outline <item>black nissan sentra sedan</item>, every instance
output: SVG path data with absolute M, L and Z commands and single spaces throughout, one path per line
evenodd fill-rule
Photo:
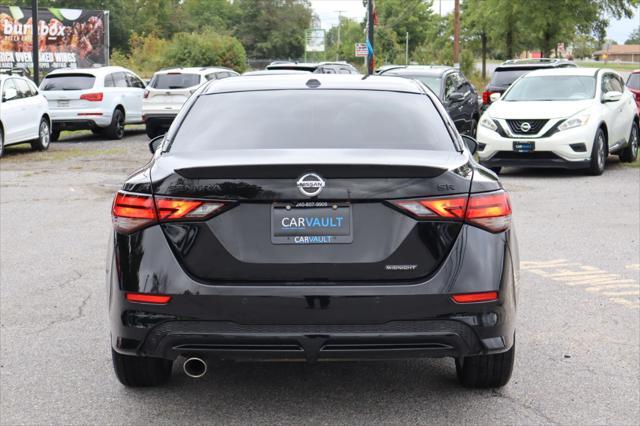
M 498 387 L 508 383 L 514 362 L 516 294 L 518 255 L 508 195 L 495 175 L 474 161 L 475 140 L 459 135 L 438 98 L 420 83 L 402 78 L 346 75 L 288 75 L 232 78 L 203 85 L 190 97 L 166 135 L 151 141 L 152 161 L 129 177 L 113 201 L 113 238 L 110 248 L 108 281 L 113 363 L 118 379 L 126 386 L 154 386 L 169 380 L 173 362 L 180 362 L 188 377 L 203 377 L 211 360 L 297 360 L 310 361 L 420 357 L 453 357 L 460 382 L 469 387 Z

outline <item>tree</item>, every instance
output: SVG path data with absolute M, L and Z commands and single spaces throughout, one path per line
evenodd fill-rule
M 326 36 L 326 55 L 328 59 L 332 59 L 345 60 L 349 62 L 363 62 L 362 58 L 355 58 L 355 43 L 360 43 L 364 42 L 364 24 L 342 16 L 340 19 L 340 45 L 338 48 L 338 26 L 335 26 L 328 30 Z
M 375 4 L 379 22 L 378 28 L 385 34 L 390 30 L 395 33 L 395 37 L 387 37 L 387 39 L 404 40 L 407 32 L 409 33 L 409 52 L 413 52 L 417 47 L 425 42 L 428 35 L 429 27 L 434 26 L 436 16 L 431 10 L 432 0 L 376 0 Z
M 629 37 L 625 42 L 625 44 L 629 45 L 630 44 L 640 44 L 640 26 L 638 26 L 629 36 Z
M 239 8 L 239 21 L 234 33 L 240 40 L 251 58 L 281 59 L 286 58 L 299 58 L 304 54 L 305 46 L 305 30 L 309 27 L 312 13 L 310 3 L 306 0 L 235 0 L 233 5 Z
M 482 80 L 486 79 L 486 63 L 488 51 L 488 44 L 491 31 L 496 25 L 494 18 L 495 15 L 489 7 L 489 0 L 467 0 L 462 4 L 461 23 L 463 31 L 463 37 L 468 41 L 475 39 L 479 39 L 480 45 L 482 64 Z

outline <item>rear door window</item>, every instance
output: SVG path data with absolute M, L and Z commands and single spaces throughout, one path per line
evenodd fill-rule
M 200 75 L 191 73 L 168 73 L 164 74 L 156 74 L 150 83 L 150 87 L 161 90 L 182 89 L 189 88 L 200 84 Z
M 636 90 L 640 90 L 640 73 L 634 73 L 636 74 L 631 74 L 628 79 L 626 85 L 631 89 Z
M 41 90 L 46 91 L 62 91 L 85 90 L 90 89 L 94 86 L 95 80 L 95 76 L 88 74 L 80 74 L 71 73 L 67 74 L 55 74 L 46 76 L 41 85 Z
M 124 88 L 129 87 L 128 80 L 127 82 L 126 74 L 123 72 L 118 72 L 113 74 L 114 84 L 115 87 Z

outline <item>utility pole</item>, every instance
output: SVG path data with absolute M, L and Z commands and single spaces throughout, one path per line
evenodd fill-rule
M 338 13 L 338 25 L 337 42 L 336 61 L 340 60 L 339 59 L 341 42 L 341 13 L 346 11 L 344 10 L 337 10 L 336 13 Z
M 368 29 L 367 40 L 371 50 L 369 51 L 367 59 L 367 63 L 368 75 L 373 74 L 374 70 L 374 22 L 373 0 L 368 0 L 367 5 Z
M 454 43 L 453 58 L 454 66 L 459 65 L 459 50 L 460 16 L 460 0 L 455 0 L 454 13 Z
M 409 63 L 409 32 L 406 32 L 405 43 L 405 65 L 408 65 Z
M 33 79 L 37 87 L 39 84 L 39 42 L 38 19 L 38 0 L 32 0 L 32 53 L 33 73 L 34 71 Z

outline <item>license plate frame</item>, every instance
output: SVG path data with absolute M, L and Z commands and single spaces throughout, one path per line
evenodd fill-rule
M 534 152 L 535 150 L 535 141 L 514 141 L 513 144 L 513 151 L 519 153 L 527 153 Z
M 57 100 L 57 107 L 66 108 L 70 106 L 70 101 L 68 100 Z
M 351 203 L 341 202 L 303 202 L 273 203 L 271 207 L 271 244 L 307 245 L 336 244 L 349 244 L 353 242 L 353 231 L 352 208 Z

